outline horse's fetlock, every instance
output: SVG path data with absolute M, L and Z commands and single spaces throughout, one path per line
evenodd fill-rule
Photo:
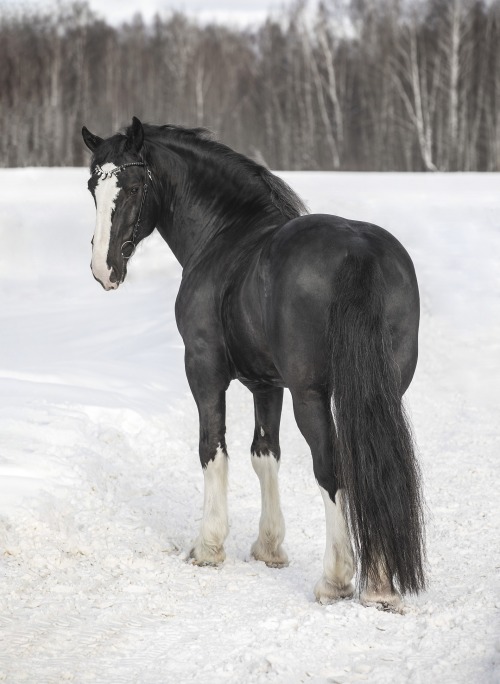
M 207 544 L 204 540 L 198 539 L 190 552 L 189 557 L 193 562 L 194 564 L 202 566 L 206 565 L 215 566 L 219 565 L 224 562 L 226 556 L 224 548 L 222 544 Z
M 353 583 L 349 581 L 344 584 L 338 584 L 328 579 L 324 573 L 323 575 L 314 587 L 314 592 L 316 600 L 318 603 L 325 605 L 332 603 L 341 599 L 351 598 L 354 593 L 354 587 Z
M 279 568 L 286 567 L 289 563 L 287 554 L 282 547 L 281 544 L 270 544 L 262 540 L 260 536 L 252 546 L 251 551 L 252 557 L 256 560 L 264 562 L 268 567 Z

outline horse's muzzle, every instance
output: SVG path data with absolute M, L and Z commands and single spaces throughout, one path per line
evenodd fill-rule
M 103 288 L 107 291 L 117 289 L 123 278 L 118 278 L 113 268 L 111 270 L 108 276 L 102 278 L 97 275 L 94 271 L 91 266 L 92 273 L 95 280 L 100 283 Z

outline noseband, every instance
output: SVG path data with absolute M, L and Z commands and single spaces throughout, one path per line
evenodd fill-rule
M 100 166 L 96 165 L 91 175 L 96 175 L 103 179 L 109 178 L 116 175 L 128 167 L 135 166 L 140 166 L 145 168 L 145 181 L 143 185 L 143 191 L 139 211 L 136 222 L 134 226 L 131 240 L 124 241 L 121 246 L 121 253 L 122 257 L 125 261 L 131 258 L 135 252 L 137 244 L 137 237 L 139 232 L 143 208 L 148 190 L 148 184 L 146 181 L 146 174 L 152 182 L 152 176 L 150 170 L 143 161 L 131 162 L 123 164 L 105 173 Z

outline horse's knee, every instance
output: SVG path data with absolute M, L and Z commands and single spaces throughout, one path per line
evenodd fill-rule
M 227 456 L 227 450 L 224 433 L 211 435 L 211 439 L 204 440 L 200 439 L 199 448 L 199 458 L 203 469 L 206 469 L 208 465 L 216 459 L 217 455 L 221 452 Z
M 252 442 L 250 450 L 252 455 L 267 455 L 271 452 L 267 441 L 263 439 L 256 433 Z
M 256 425 L 254 433 L 254 437 L 251 446 L 251 455 L 268 455 L 272 454 L 279 462 L 281 452 L 278 439 L 273 437 L 266 429 L 264 426 Z

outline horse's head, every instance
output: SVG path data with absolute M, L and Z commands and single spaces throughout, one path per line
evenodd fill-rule
M 151 191 L 152 176 L 142 157 L 144 134 L 141 122 L 134 117 L 133 122 L 126 135 L 119 134 L 105 140 L 89 132 L 87 128 L 83 126 L 82 135 L 85 143 L 93 154 L 91 165 L 91 176 L 88 183 L 88 187 L 94 198 L 96 206 L 96 225 L 92 243 L 92 255 L 91 268 L 94 276 L 106 290 L 116 289 L 126 276 L 128 259 L 132 256 L 139 241 L 152 232 L 156 222 L 156 210 L 154 197 Z

